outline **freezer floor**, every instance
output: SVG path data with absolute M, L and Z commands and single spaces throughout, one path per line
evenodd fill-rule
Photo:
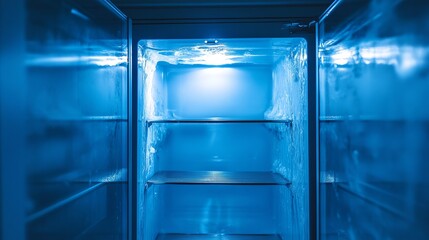
M 156 239 L 157 240 L 282 240 L 282 239 L 279 235 L 259 234 L 251 235 L 253 234 L 234 234 L 232 235 L 224 234 L 173 234 L 159 234 Z

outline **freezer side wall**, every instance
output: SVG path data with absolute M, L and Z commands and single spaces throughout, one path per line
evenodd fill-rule
M 163 210 L 162 205 L 162 199 L 160 199 L 160 189 L 157 185 L 149 188 L 146 184 L 147 180 L 155 173 L 155 164 L 156 158 L 151 151 L 159 148 L 165 137 L 166 129 L 163 124 L 154 126 L 149 128 L 147 121 L 162 117 L 166 111 L 165 102 L 165 85 L 163 75 L 164 68 L 157 64 L 158 60 L 152 56 L 150 51 L 147 51 L 139 46 L 138 51 L 138 58 L 137 101 L 138 105 L 137 110 L 137 132 L 138 136 L 137 143 L 137 239 L 155 239 L 159 232 L 161 211 Z
M 265 114 L 267 118 L 288 119 L 292 120 L 292 126 L 280 125 L 273 126 L 276 133 L 276 141 L 273 141 L 272 156 L 273 162 L 272 171 L 280 173 L 292 182 L 288 190 L 291 197 L 285 197 L 281 205 L 283 215 L 279 219 L 281 234 L 284 239 L 309 239 L 308 228 L 309 221 L 308 216 L 308 199 L 309 195 L 308 186 L 308 140 L 307 87 L 307 45 L 305 40 L 301 40 L 301 42 L 287 55 L 278 62 L 274 64 L 272 72 L 273 86 L 272 102 L 271 107 Z
M 115 11 L 104 1 L 49 1 L 30 0 L 17 3 L 24 8 L 15 16 L 14 10 L 2 15 L 2 61 L 4 56 L 17 65 L 1 71 L 2 107 L 1 115 L 2 153 L 5 141 L 13 145 L 2 160 L 2 171 L 15 175 L 1 182 L 15 188 L 1 196 L 3 200 L 13 198 L 16 206 L 7 211 L 2 204 L 2 229 L 7 228 L 2 239 L 25 239 L 114 239 L 125 239 L 127 235 L 127 43 L 126 19 L 121 14 Z M 10 32 L 3 32 L 3 23 L 17 28 L 17 34 L 9 27 Z M 13 227 L 7 227 L 5 219 L 10 219 Z M 9 44 L 3 40 L 10 33 Z M 19 18 L 3 19 L 6 15 Z M 8 124 L 2 125 L 6 119 Z
M 413 0 L 407 1 L 373 0 L 375 1 L 342 1 L 320 24 L 319 80 L 320 92 L 320 169 L 321 239 L 426 239 L 429 233 L 427 227 L 429 223 L 429 181 L 427 177 L 429 147 L 429 112 L 427 96 L 429 89 L 429 19 L 427 15 L 429 4 L 424 1 Z

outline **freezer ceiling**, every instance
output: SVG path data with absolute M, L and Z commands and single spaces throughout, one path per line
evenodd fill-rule
M 200 20 L 209 19 L 213 20 L 220 19 L 226 19 L 230 20 L 243 19 L 261 19 L 268 20 L 276 18 L 315 18 L 320 16 L 335 0 L 112 0 L 112 2 L 128 16 L 134 20 L 150 20 L 187 19 L 185 20 L 196 19 Z
M 146 56 L 151 56 L 155 61 L 164 62 L 171 64 L 195 64 L 212 65 L 243 64 L 258 64 L 267 65 L 274 64 L 297 50 L 302 49 L 305 44 L 305 40 L 301 38 L 270 39 L 264 38 L 250 38 L 248 39 L 233 39 L 183 40 L 179 39 L 173 40 L 148 40 L 140 41 L 140 46 L 143 48 Z

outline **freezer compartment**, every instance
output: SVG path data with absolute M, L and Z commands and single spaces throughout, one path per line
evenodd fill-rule
M 189 237 L 239 239 L 243 238 L 308 239 L 308 183 L 307 112 L 307 42 L 302 38 L 274 39 L 262 39 L 226 39 L 142 40 L 139 44 L 139 124 L 139 140 L 138 175 L 138 235 L 148 239 L 169 239 Z M 287 206 L 283 213 L 275 214 L 269 206 L 276 208 Z M 153 212 L 154 208 L 165 214 L 157 215 Z M 198 227 L 200 221 L 211 224 Z M 272 189 L 286 189 L 275 194 Z M 185 206 L 186 197 L 190 199 L 190 205 Z M 192 202 L 193 196 L 199 202 Z M 204 203 L 215 206 L 205 207 Z M 252 199 L 260 193 L 260 198 Z M 281 196 L 281 199 L 270 199 Z
M 148 223 L 145 228 L 145 239 L 182 239 L 188 236 L 203 239 L 249 239 L 253 237 L 257 239 L 287 239 L 283 237 L 289 229 L 291 223 L 287 217 L 293 215 L 293 199 L 289 189 L 284 185 L 259 186 L 255 185 L 214 185 L 210 186 L 202 185 L 194 185 L 165 184 L 161 185 L 153 185 L 146 190 L 148 200 L 145 205 L 145 221 Z
M 289 137 L 292 125 L 291 121 L 266 122 L 262 121 L 250 122 L 235 121 L 231 122 L 188 122 L 155 122 L 149 123 L 145 169 L 146 179 L 150 179 L 154 174 L 181 171 L 199 172 L 205 171 L 242 172 L 261 172 L 286 174 L 287 162 L 288 155 L 280 156 L 276 155 L 276 151 L 291 144 Z
M 43 102 L 38 100 L 39 106 L 46 112 L 37 112 L 39 116 L 34 116 L 32 123 L 29 127 L 28 142 L 28 149 L 32 153 L 27 162 L 27 196 L 26 207 L 27 217 L 26 222 L 29 239 L 57 239 L 60 235 L 65 238 L 84 237 L 79 235 L 84 232 L 88 233 L 92 231 L 91 228 L 97 229 L 100 237 L 110 232 L 112 238 L 123 238 L 123 230 L 126 225 L 124 212 L 127 205 L 127 192 L 125 187 L 108 187 L 115 184 L 120 185 L 126 185 L 127 167 L 126 155 L 127 133 L 127 121 L 116 115 L 72 116 L 76 114 L 59 114 L 60 110 L 52 111 L 52 109 L 44 106 L 46 99 L 57 98 L 57 94 L 45 95 Z M 109 230 L 97 227 L 105 223 L 113 225 Z M 34 88 L 36 90 L 49 84 L 43 84 Z M 52 81 L 48 82 L 55 86 L 61 85 Z M 70 215 L 79 215 L 81 219 L 68 216 Z M 37 95 L 40 91 L 35 91 L 33 95 Z M 77 103 L 68 106 L 79 106 Z M 91 235 L 93 239 L 98 237 L 95 235 Z M 76 227 L 68 228 L 69 224 Z M 87 104 L 86 109 L 90 108 Z
M 321 239 L 426 239 L 428 234 L 429 210 L 426 204 L 429 200 L 429 180 L 424 177 L 428 168 L 427 151 L 429 116 L 429 112 L 425 105 L 429 88 L 429 79 L 427 62 L 429 58 L 428 29 L 422 22 L 427 22 L 428 4 L 421 1 L 392 1 L 343 1 L 322 21 L 320 29 L 320 123 Z
M 24 210 L 26 217 L 22 224 L 26 226 L 26 239 L 124 239 L 127 235 L 127 169 L 128 123 L 127 108 L 127 25 L 124 17 L 105 1 L 32 1 L 26 1 L 27 24 L 26 33 L 26 85 L 24 90 L 27 100 L 25 138 L 26 148 L 25 173 L 26 187 Z

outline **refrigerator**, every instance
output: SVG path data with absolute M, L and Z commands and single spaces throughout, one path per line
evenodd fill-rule
M 199 0 L 57 0 L 19 0 L 0 3 L 1 47 L 0 70 L 0 160 L 0 237 L 6 240 L 36 239 L 221 240 L 297 240 L 426 239 L 429 234 L 429 181 L 425 174 L 428 170 L 429 112 L 427 96 L 429 89 L 429 4 L 422 0 Z

